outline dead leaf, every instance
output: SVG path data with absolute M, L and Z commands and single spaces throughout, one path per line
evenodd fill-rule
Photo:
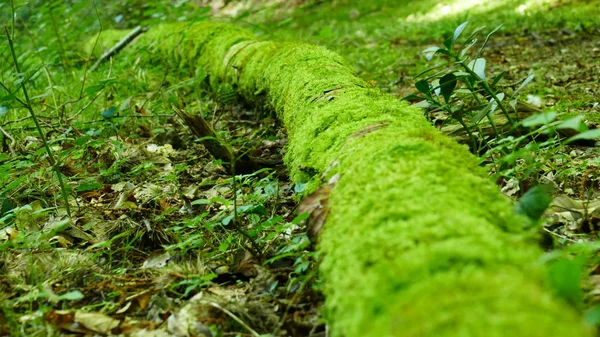
M 298 214 L 310 213 L 310 215 L 306 221 L 308 237 L 314 242 L 317 240 L 329 212 L 328 202 L 329 196 L 336 184 L 340 176 L 336 174 L 329 180 L 328 184 L 320 188 L 302 200 L 297 207 Z
M 119 326 L 120 320 L 113 319 L 112 317 L 99 313 L 76 311 L 74 317 L 74 321 L 80 324 L 91 331 L 107 335 L 112 334 L 112 330 Z
M 257 259 L 249 252 L 244 250 L 235 255 L 235 262 L 234 272 L 240 273 L 247 277 L 256 277 L 257 273 L 255 265 L 258 264 Z
M 74 312 L 70 311 L 61 311 L 55 310 L 49 312 L 44 316 L 46 320 L 60 330 L 66 330 L 72 332 L 86 334 L 98 333 L 105 335 L 113 335 L 112 330 L 118 327 L 120 323 L 120 321 L 100 313 L 93 313 L 78 311 Z

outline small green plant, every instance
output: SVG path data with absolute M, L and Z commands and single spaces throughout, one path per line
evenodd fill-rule
M 431 114 L 442 112 L 458 122 L 464 129 L 468 135 L 472 148 L 475 152 L 479 151 L 483 143 L 483 134 L 480 122 L 486 117 L 491 127 L 495 138 L 502 138 L 506 132 L 514 129 L 518 116 L 516 115 L 517 95 L 525 86 L 533 80 L 534 74 L 530 75 L 514 90 L 510 93 L 502 91 L 498 85 L 499 81 L 504 77 L 505 71 L 491 77 L 486 76 L 486 59 L 481 56 L 483 51 L 493 34 L 502 27 L 497 27 L 487 34 L 483 42 L 475 53 L 471 52 L 478 41 L 477 37 L 484 27 L 477 28 L 460 46 L 456 47 L 457 41 L 469 22 L 465 22 L 456 28 L 452 37 L 445 40 L 442 47 L 435 46 L 428 48 L 423 51 L 428 61 L 438 54 L 448 61 L 439 65 L 429 68 L 415 76 L 415 80 L 421 78 L 415 85 L 420 94 L 408 96 L 404 99 L 422 99 L 421 107 L 426 107 Z M 496 111 L 500 111 L 506 120 L 500 122 L 505 125 L 499 126 L 493 115 Z

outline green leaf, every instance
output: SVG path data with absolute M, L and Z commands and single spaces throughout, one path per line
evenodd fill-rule
M 433 47 L 431 47 L 424 50 L 422 52 L 425 56 L 428 61 L 432 59 L 435 54 L 440 50 L 442 49 L 442 48 L 435 46 Z
M 584 116 L 580 115 L 574 117 L 564 121 L 560 123 L 555 127 L 558 129 L 570 129 L 575 130 L 579 132 L 584 132 L 588 129 L 587 128 L 586 124 L 583 122 Z
M 78 146 L 81 146 L 89 142 L 91 138 L 91 136 L 87 135 L 86 136 L 80 137 L 75 139 L 74 143 Z
M 441 93 L 447 103 L 449 102 L 450 98 L 451 95 L 457 84 L 457 80 L 455 75 L 452 73 L 451 73 L 444 75 L 440 80 L 440 85 Z
M 448 50 L 452 50 L 453 44 L 454 44 L 454 40 L 450 38 L 449 38 L 445 40 L 444 40 L 443 44 L 446 48 Z
M 540 125 L 546 125 L 550 123 L 555 120 L 556 116 L 556 114 L 553 110 L 548 112 L 541 113 L 539 114 L 535 114 L 521 121 L 521 125 L 525 127 L 532 127 Z
M 497 83 L 503 78 L 506 73 L 507 72 L 503 71 L 493 78 L 492 82 L 490 86 L 492 87 L 496 86 Z
M 423 93 L 428 96 L 430 96 L 430 91 L 431 89 L 427 80 L 421 80 L 415 83 L 415 85 L 416 89 L 422 93 Z
M 584 319 L 587 324 L 591 326 L 600 326 L 600 305 L 594 305 L 594 306 L 587 310 L 584 315 Z
M 198 199 L 193 201 L 189 204 L 194 205 L 207 205 L 211 204 L 211 201 L 207 199 Z
M 74 291 L 68 292 L 64 294 L 59 296 L 58 299 L 61 300 L 71 301 L 83 299 L 85 297 L 84 296 L 80 291 L 76 290 Z
M 583 263 L 582 259 L 570 259 L 562 258 L 551 262 L 548 267 L 548 279 L 551 287 L 557 295 L 561 297 L 576 307 L 580 307 L 583 302 L 583 294 L 581 290 L 581 280 Z
M 478 39 L 472 39 L 469 43 L 469 44 L 463 47 L 460 53 L 460 56 L 461 58 L 464 57 L 469 50 L 477 43 Z
M 486 79 L 485 73 L 486 61 L 484 58 L 478 58 L 469 62 L 468 66 L 480 79 L 485 81 Z
M 422 99 L 426 98 L 415 94 L 410 94 L 408 95 L 403 97 L 401 100 L 407 101 L 412 100 L 418 99 Z
M 524 215 L 535 221 L 539 220 L 547 208 L 553 200 L 551 196 L 553 189 L 552 185 L 539 185 L 532 188 L 524 194 L 515 206 L 516 213 Z
M 259 204 L 257 205 L 246 205 L 238 207 L 238 213 L 252 214 L 267 215 L 267 211 L 265 207 L 263 205 Z
M 6 106 L 0 106 L 0 117 L 4 117 L 8 112 L 8 107 Z
M 498 102 L 493 98 L 491 98 L 489 102 L 491 103 L 491 107 L 490 111 L 493 112 L 495 111 L 498 106 Z M 503 102 L 501 101 L 503 100 L 505 95 L 501 92 L 502 93 L 499 93 L 495 96 L 497 97 L 499 102 Z
M 466 41 L 470 41 L 481 31 L 487 27 L 485 26 L 481 26 L 477 28 L 476 28 L 466 40 Z
M 453 35 L 452 42 L 455 42 L 461 34 L 465 28 L 468 24 L 468 21 L 465 21 L 465 22 L 458 26 L 455 30 Z
M 487 44 L 492 35 L 502 27 L 504 25 L 499 25 L 488 34 L 485 39 L 482 45 L 479 50 L 478 54 L 479 56 Z
M 528 76 L 521 84 L 513 93 L 511 96 L 511 97 L 515 97 L 518 92 L 522 90 L 525 86 L 533 80 L 535 76 L 536 75 L 532 74 Z
M 97 85 L 93 85 L 85 88 L 83 92 L 86 96 L 90 96 L 95 95 L 100 91 L 103 90 L 104 86 L 103 84 L 99 84 Z
M 471 120 L 473 123 L 477 124 L 487 115 L 491 112 L 492 112 L 492 106 L 493 104 L 491 100 L 487 105 L 476 114 Z
M 2 217 L 9 212 L 15 208 L 12 204 L 9 199 L 4 197 L 0 195 L 0 217 Z
M 91 181 L 87 181 L 89 182 L 84 182 L 78 186 L 77 185 L 76 191 L 81 192 L 90 191 L 98 189 L 104 186 L 103 185 L 103 184 Z
M 600 129 L 593 129 L 578 134 L 572 137 L 571 137 L 564 142 L 564 144 L 567 144 L 577 140 L 587 140 L 600 139 Z
M 111 119 L 114 117 L 116 110 L 117 109 L 113 106 L 103 111 L 101 114 L 103 118 L 109 120 L 107 119 Z

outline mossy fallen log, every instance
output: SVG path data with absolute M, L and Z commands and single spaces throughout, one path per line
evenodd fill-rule
M 265 99 L 273 107 L 287 128 L 290 140 L 286 160 L 294 181 L 311 181 L 311 190 L 316 189 L 322 173 L 329 177 L 339 173 L 339 180 L 329 196 L 330 212 L 318 246 L 324 257 L 320 268 L 326 299 L 325 313 L 334 336 L 545 336 L 590 336 L 590 332 L 574 309 L 552 294 L 546 285 L 544 268 L 539 259 L 542 253 L 525 228 L 526 220 L 514 214 L 511 205 L 488 178 L 468 150 L 447 138 L 427 122 L 419 111 L 371 86 L 356 76 L 353 68 L 340 56 L 323 48 L 305 44 L 261 41 L 244 29 L 221 23 L 179 23 L 151 29 L 135 45 L 150 46 L 157 56 L 167 58 L 176 65 L 200 68 L 208 73 L 210 84 L 230 83 L 246 100 Z

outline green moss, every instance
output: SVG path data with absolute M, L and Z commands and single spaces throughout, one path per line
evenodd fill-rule
M 116 45 L 121 39 L 127 35 L 131 31 L 121 30 L 106 30 L 100 33 L 97 43 L 95 38 L 88 40 L 84 45 L 82 49 L 87 55 L 92 55 L 95 57 L 100 57 L 103 53 Z
M 477 160 L 463 147 L 446 138 L 426 121 L 417 110 L 374 88 L 354 75 L 354 69 L 338 55 L 323 48 L 303 44 L 256 41 L 246 30 L 219 23 L 196 23 L 163 26 L 142 37 L 139 43 L 151 46 L 155 55 L 168 57 L 174 64 L 199 67 L 209 73 L 211 86 L 228 81 L 248 100 L 264 95 L 286 125 L 290 140 L 286 159 L 293 180 L 305 179 L 307 168 L 316 172 L 315 179 L 327 168 L 337 163 L 329 174 L 340 173 L 340 178 L 330 197 L 331 210 L 319 246 L 324 255 L 321 271 L 325 285 L 326 309 L 334 336 L 590 336 L 589 332 L 573 309 L 552 296 L 544 284 L 543 267 L 537 262 L 542 253 L 522 227 L 526 220 L 513 214 L 511 206 L 477 165 Z M 373 131 L 356 134 L 374 125 L 383 125 Z

